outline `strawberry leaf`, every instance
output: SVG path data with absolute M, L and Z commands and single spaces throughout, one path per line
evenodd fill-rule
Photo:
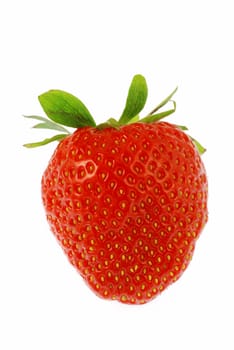
M 131 84 L 129 88 L 128 94 L 124 110 L 119 120 L 120 125 L 121 124 L 126 124 L 141 112 L 146 102 L 148 94 L 148 90 L 147 85 L 145 78 L 141 75 L 135 75 L 132 80 Z
M 56 123 L 71 127 L 78 128 L 88 126 L 96 126 L 95 121 L 86 107 L 79 99 L 71 94 L 61 90 L 51 90 L 39 96 L 39 101 L 43 109 L 49 118 Z
M 150 123 L 158 121 L 166 117 L 175 112 L 176 108 L 176 103 L 175 101 L 171 101 L 173 102 L 173 109 L 172 109 L 162 112 L 155 114 L 150 114 L 144 118 L 143 118 L 139 121 L 146 123 Z
M 204 154 L 206 151 L 206 149 L 195 139 L 191 136 L 189 134 L 189 136 L 195 145 L 200 155 Z
M 178 89 L 178 87 L 176 87 L 171 94 L 167 97 L 156 107 L 150 112 L 148 116 L 151 115 L 155 114 L 155 112 L 156 112 L 164 106 L 170 101 L 172 97 L 176 92 Z M 174 103 L 174 109 L 175 111 L 175 107 L 176 107 Z M 174 101 L 171 102 L 175 103 Z
M 39 123 L 33 126 L 33 128 L 40 129 L 47 129 L 59 131 L 69 134 L 71 133 L 67 130 L 67 129 L 60 125 L 52 121 L 47 118 L 31 115 L 33 116 L 25 116 L 23 117 L 28 118 L 42 121 L 42 123 Z
M 186 126 L 182 125 L 173 124 L 173 125 L 181 130 L 185 131 L 189 130 L 188 129 Z
M 65 134 L 59 134 L 57 135 L 56 135 L 50 138 L 47 138 L 41 141 L 37 142 L 24 144 L 23 146 L 27 148 L 33 148 L 42 146 L 50 143 L 56 141 L 60 141 L 69 135 Z

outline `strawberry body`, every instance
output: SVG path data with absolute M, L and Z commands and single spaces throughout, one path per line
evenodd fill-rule
M 69 260 L 97 295 L 103 298 L 112 299 L 131 304 L 144 303 L 152 299 L 179 278 L 188 265 L 192 257 L 196 241 L 207 220 L 207 179 L 205 169 L 200 156 L 190 137 L 177 127 L 162 121 L 150 123 L 134 123 L 116 128 L 112 127 L 101 129 L 94 127 L 83 127 L 61 140 L 54 153 L 42 177 L 42 197 L 48 221 L 52 231 L 58 240 Z

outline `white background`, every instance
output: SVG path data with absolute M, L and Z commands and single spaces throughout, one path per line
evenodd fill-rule
M 0 268 L 0 349 L 5 350 L 22 349 L 26 350 L 49 349 L 63 350 L 84 349 L 161 349 L 218 349 L 233 350 L 234 313 L 233 202 L 234 195 L 233 184 L 233 91 L 234 71 L 233 36 L 234 30 L 232 1 L 199 1 L 140 1 L 68 0 L 64 1 L 2 0 L 0 7 L 0 77 L 1 159 L 0 182 L 1 187 Z M 192 263 L 181 279 L 155 300 L 143 306 L 128 306 L 101 300 L 92 293 L 69 263 L 49 230 L 41 203 L 40 192 L 40 180 L 55 145 L 29 150 L 23 148 L 22 143 L 39 140 L 47 135 L 41 131 L 31 130 L 32 122 L 23 118 L 23 114 L 43 114 L 37 99 L 39 94 L 53 88 L 66 90 L 81 98 L 99 122 L 109 117 L 118 117 L 124 106 L 127 90 L 132 77 L 136 72 L 145 75 L 150 90 L 145 112 L 149 111 L 178 85 L 179 89 L 176 95 L 177 111 L 169 120 L 190 127 L 190 133 L 204 144 L 208 151 L 203 157 L 209 178 L 209 222 L 198 242 Z

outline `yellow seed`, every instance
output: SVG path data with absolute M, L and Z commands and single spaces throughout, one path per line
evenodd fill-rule
M 136 220 L 138 224 L 141 224 L 142 221 L 141 218 L 137 218 L 137 220 Z
M 126 203 L 124 202 L 123 201 L 120 205 L 122 209 L 126 208 Z
M 127 296 L 123 295 L 121 297 L 121 301 L 124 302 L 128 301 L 127 300 Z
M 158 227 L 158 223 L 157 222 L 153 222 L 155 223 L 153 224 L 156 229 Z
M 108 212 L 105 208 L 103 211 L 103 215 L 107 216 L 108 214 Z
M 124 230 L 121 228 L 119 231 L 119 232 L 122 236 L 124 234 Z
M 152 275 L 148 275 L 148 280 L 151 281 L 152 281 Z

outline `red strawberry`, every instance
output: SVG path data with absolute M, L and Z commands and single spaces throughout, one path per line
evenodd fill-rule
M 196 241 L 207 220 L 207 179 L 205 169 L 197 148 L 202 152 L 204 148 L 180 129 L 186 129 L 159 120 L 175 111 L 175 102 L 172 110 L 156 114 L 154 113 L 169 101 L 175 91 L 145 118 L 139 120 L 138 114 L 144 106 L 147 95 L 147 86 L 143 77 L 138 75 L 133 78 L 124 111 L 119 121 L 112 119 L 97 127 L 89 112 L 82 102 L 71 95 L 61 91 L 53 90 L 40 96 L 40 101 L 46 113 L 53 122 L 41 117 L 35 117 L 44 122 L 36 126 L 60 129 L 63 133 L 35 144 L 25 145 L 31 147 L 47 143 L 56 139 L 60 141 L 42 177 L 42 197 L 48 222 L 68 258 L 95 293 L 101 297 L 131 304 L 141 304 L 149 301 L 178 279 L 187 267 L 192 257 Z M 67 135 L 67 130 L 53 121 L 78 128 L 73 134 Z

